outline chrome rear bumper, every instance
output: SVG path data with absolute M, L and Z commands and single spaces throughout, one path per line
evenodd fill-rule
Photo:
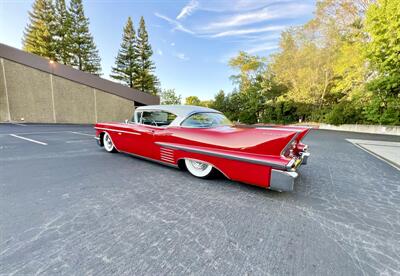
M 308 157 L 309 159 L 310 153 L 308 152 L 303 152 L 300 154 L 302 159 L 302 163 L 300 164 L 305 165 L 307 164 Z
M 287 171 L 279 170 L 275 169 L 271 169 L 270 184 L 269 189 L 278 191 L 282 192 L 283 191 L 293 191 L 294 185 L 298 175 L 296 171 L 300 166 L 307 164 L 307 161 L 310 156 L 310 153 L 306 151 L 300 153 L 300 157 L 291 159 L 289 163 L 288 163 L 286 167 Z
M 298 173 L 296 172 L 281 171 L 281 170 L 272 169 L 271 171 L 270 184 L 269 189 L 278 191 L 282 192 L 283 191 L 293 191 L 295 181 L 298 176 Z

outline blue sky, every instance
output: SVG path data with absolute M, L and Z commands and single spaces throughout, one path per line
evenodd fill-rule
M 85 13 L 90 20 L 90 28 L 100 53 L 102 60 L 103 77 L 108 78 L 112 66 L 121 41 L 122 29 L 126 22 L 128 15 L 132 17 L 136 29 L 141 15 L 144 15 L 154 53 L 153 60 L 156 65 L 156 74 L 160 79 L 162 88 L 173 88 L 184 97 L 195 95 L 204 100 L 211 99 L 221 88 L 230 93 L 234 87 L 228 77 L 234 73 L 227 64 L 228 60 L 240 50 L 244 50 L 256 55 L 267 56 L 277 50 L 280 32 L 290 26 L 300 25 L 306 22 L 312 17 L 315 6 L 315 0 L 293 1 L 265 0 L 118 0 L 84 0 Z M 21 40 L 23 31 L 28 21 L 28 13 L 34 0 L 0 0 L 0 42 L 14 47 L 21 48 Z

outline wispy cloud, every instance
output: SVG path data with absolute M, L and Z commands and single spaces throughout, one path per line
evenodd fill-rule
M 174 26 L 173 30 L 178 30 L 186 33 L 193 34 L 194 34 L 194 32 L 190 30 L 185 27 L 180 23 L 179 22 L 164 15 L 156 12 L 155 15 L 156 16 L 166 21 L 172 25 Z
M 275 25 L 277 26 L 272 25 L 272 26 L 261 27 L 257 28 L 239 29 L 235 29 L 212 34 L 211 37 L 215 38 L 220 37 L 233 36 L 250 34 L 268 32 L 277 31 L 281 31 L 286 28 L 288 27 L 284 25 Z
M 311 5 L 295 3 L 287 3 L 279 5 L 276 4 L 259 9 L 248 12 L 232 15 L 227 16 L 217 21 L 210 23 L 203 28 L 203 30 L 210 30 L 208 31 L 217 30 L 233 27 L 238 27 L 251 24 L 262 22 L 269 20 L 284 18 L 295 18 L 301 15 L 311 12 L 313 8 Z
M 196 10 L 199 6 L 199 2 L 196 0 L 192 0 L 185 6 L 184 6 L 176 18 L 178 20 L 182 19 L 192 14 L 194 10 Z
M 278 49 L 280 47 L 276 44 L 261 44 L 245 50 L 246 52 L 250 54 L 254 54 L 256 53 L 269 51 Z
M 177 53 L 173 54 L 176 55 L 174 56 L 181 60 L 185 61 L 189 60 L 189 56 L 188 58 L 184 53 Z
M 157 49 L 157 54 L 161 56 L 163 55 L 163 53 L 161 49 Z
M 174 44 L 176 43 L 172 42 L 171 41 L 170 46 L 174 47 L 176 45 Z

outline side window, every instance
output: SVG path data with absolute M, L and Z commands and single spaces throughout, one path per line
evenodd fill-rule
M 142 112 L 134 112 L 133 119 L 132 117 L 132 122 L 140 123 L 142 114 Z
M 166 126 L 170 124 L 176 117 L 177 116 L 173 114 L 168 112 L 162 111 L 143 111 L 142 114 L 140 123 L 143 124 L 147 125 L 160 126 Z

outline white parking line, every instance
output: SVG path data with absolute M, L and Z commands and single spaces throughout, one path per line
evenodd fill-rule
M 94 135 L 93 134 L 89 134 L 80 132 L 69 131 L 74 134 L 87 136 L 94 137 Z
M 44 134 L 51 134 L 62 133 L 66 133 L 69 131 L 55 131 L 51 132 L 30 132 L 18 133 L 18 135 L 27 135 Z M 0 133 L 0 137 L 3 136 L 13 135 L 11 134 L 13 133 L 2 133 L 1 135 Z
M 24 137 L 14 134 L 10 134 L 10 136 L 24 140 L 28 141 L 42 145 L 49 145 L 46 143 L 35 140 Z
M 27 125 L 20 123 L 12 123 L 13 125 L 26 126 L 27 126 Z

